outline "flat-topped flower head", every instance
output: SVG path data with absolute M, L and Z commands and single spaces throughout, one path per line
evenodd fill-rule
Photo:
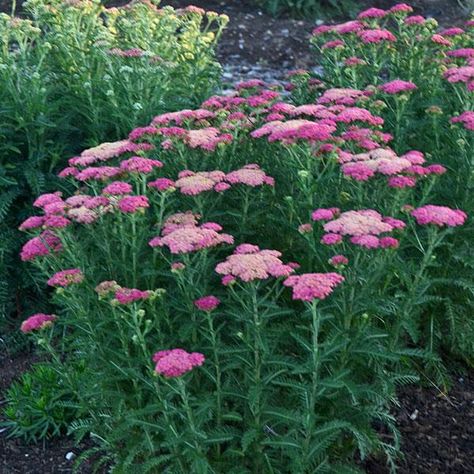
M 86 168 L 78 173 L 75 177 L 78 181 L 83 181 L 83 182 L 92 180 L 103 181 L 115 177 L 119 176 L 124 173 L 120 168 L 111 166 L 102 166 L 100 167 L 90 167 Z
M 35 237 L 25 243 L 21 250 L 20 257 L 22 261 L 31 261 L 38 257 L 49 255 L 52 252 L 57 252 L 62 249 L 62 245 L 60 239 L 50 231 L 46 230 L 40 234 L 40 236 Z
M 23 221 L 22 223 L 19 227 L 19 230 L 24 231 L 26 231 L 36 229 L 42 227 L 43 223 L 44 223 L 45 217 L 43 216 L 32 216 Z
M 114 181 L 108 185 L 103 189 L 102 193 L 106 195 L 117 195 L 117 196 L 131 193 L 133 189 L 132 185 L 126 182 L 118 181 Z
M 471 131 L 474 131 L 474 111 L 467 111 L 456 117 L 451 118 L 451 123 L 459 123 L 463 124 L 464 128 Z
M 174 189 L 175 182 L 172 180 L 168 178 L 159 178 L 155 180 L 148 183 L 148 187 L 155 189 L 159 191 L 165 191 L 169 190 Z
M 234 240 L 231 235 L 219 232 L 222 230 L 221 226 L 215 223 L 205 223 L 199 226 L 197 225 L 198 217 L 192 213 L 180 213 L 168 218 L 163 227 L 161 237 L 155 237 L 148 243 L 152 247 L 167 247 L 172 254 L 189 253 L 217 246 L 221 244 L 232 244 Z
M 332 134 L 336 129 L 336 124 L 331 121 L 326 121 L 314 122 L 302 119 L 284 121 L 272 121 L 253 131 L 250 135 L 254 138 L 259 138 L 264 136 L 268 136 L 268 142 L 280 141 L 284 143 L 292 143 L 299 139 L 310 141 L 326 141 L 332 139 Z
M 220 303 L 220 299 L 212 295 L 207 295 L 209 296 L 205 296 L 198 299 L 193 302 L 194 304 L 199 310 L 208 312 L 212 311 L 218 307 Z
M 353 106 L 360 100 L 367 97 L 368 94 L 367 91 L 362 91 L 357 89 L 347 88 L 332 88 L 325 91 L 321 97 L 317 101 L 318 104 L 344 105 L 349 106 Z
M 96 286 L 95 290 L 99 297 L 104 297 L 110 294 L 110 293 L 114 293 L 121 288 L 119 284 L 114 280 L 110 280 L 112 281 L 103 281 Z
M 47 285 L 55 287 L 67 287 L 71 285 L 81 283 L 84 279 L 84 275 L 82 271 L 77 268 L 72 268 L 74 269 L 69 269 L 57 272 L 47 281 Z
M 308 302 L 324 299 L 332 293 L 335 287 L 336 287 L 344 281 L 344 277 L 338 273 L 332 272 L 330 273 L 310 273 L 290 276 L 283 282 L 284 286 L 291 287 L 293 288 L 293 294 L 292 296 L 294 300 L 300 300 Z
M 63 202 L 62 197 L 61 198 L 62 194 L 61 192 L 57 192 L 53 193 L 49 193 L 41 195 L 34 201 L 33 206 L 43 208 L 47 205 L 53 203 L 61 203 Z
M 336 219 L 326 223 L 323 227 L 326 232 L 352 236 L 373 235 L 378 235 L 383 233 L 392 231 L 393 227 L 388 222 L 384 222 L 382 215 L 374 210 L 366 210 L 354 211 L 350 211 L 344 212 Z
M 156 363 L 155 372 L 167 378 L 174 378 L 179 377 L 190 371 L 194 368 L 203 365 L 205 358 L 203 354 L 195 352 L 193 353 L 189 353 L 182 349 L 174 349 L 170 350 L 163 350 L 154 354 L 152 361 Z
M 338 208 L 321 208 L 314 210 L 311 215 L 311 219 L 314 221 L 318 221 L 323 220 L 327 221 L 332 219 L 340 213 L 340 209 Z
M 291 266 L 283 263 L 279 257 L 281 257 L 281 253 L 275 250 L 262 250 L 257 246 L 249 244 L 241 244 L 225 261 L 218 264 L 215 269 L 218 274 L 245 282 L 257 280 L 263 280 L 272 277 L 278 278 L 289 275 L 295 271 Z
M 357 18 L 360 19 L 368 19 L 381 18 L 385 17 L 388 13 L 387 11 L 377 8 L 370 8 L 358 14 Z
M 381 29 L 376 29 L 372 30 L 364 30 L 357 33 L 360 38 L 364 44 L 378 44 L 386 41 L 389 42 L 396 42 L 396 37 L 389 30 Z
M 179 173 L 178 178 L 174 184 L 175 188 L 179 189 L 182 194 L 189 195 L 197 195 L 204 192 L 213 190 L 217 184 L 222 182 L 225 178 L 225 173 L 221 171 L 199 172 L 194 172 L 186 170 Z
M 152 292 L 147 290 L 145 291 L 133 288 L 125 288 L 121 287 L 115 291 L 115 299 L 121 304 L 129 304 L 133 302 L 147 300 L 152 294 Z
M 273 186 L 274 182 L 273 178 L 269 176 L 256 164 L 249 164 L 238 170 L 233 171 L 229 173 L 225 176 L 225 180 L 229 183 L 234 184 L 244 184 L 253 187 L 259 186 L 265 184 Z
M 143 210 L 149 207 L 149 202 L 147 196 L 126 196 L 121 198 L 118 203 L 118 207 L 121 212 L 128 213 L 134 213 L 138 211 Z
M 438 226 L 444 226 L 453 227 L 463 225 L 468 216 L 463 210 L 453 209 L 445 206 L 431 205 L 426 205 L 411 211 L 411 215 L 415 218 L 418 224 L 423 225 L 432 224 Z
M 401 92 L 405 92 L 417 89 L 417 86 L 413 82 L 409 81 L 405 81 L 398 79 L 389 82 L 384 84 L 380 86 L 380 90 L 388 94 L 397 94 Z
M 97 162 L 103 162 L 119 156 L 127 152 L 139 149 L 140 147 L 128 140 L 120 140 L 122 141 L 110 142 L 105 142 L 95 147 L 83 151 L 79 157 L 76 157 L 69 160 L 69 164 L 72 166 L 89 166 Z
M 130 172 L 137 173 L 147 174 L 152 172 L 156 168 L 160 168 L 164 165 L 161 161 L 143 157 L 138 156 L 134 156 L 120 163 L 120 169 Z
M 342 255 L 335 255 L 329 259 L 328 263 L 336 268 L 345 266 L 349 263 L 349 259 L 346 256 Z
M 31 316 L 27 319 L 23 321 L 20 328 L 23 333 L 28 333 L 34 331 L 40 330 L 52 325 L 52 323 L 58 318 L 54 315 L 41 313 L 38 313 Z

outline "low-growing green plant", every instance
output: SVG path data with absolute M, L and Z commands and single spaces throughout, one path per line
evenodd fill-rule
M 97 0 L 86 0 L 66 2 L 55 0 L 29 0 L 24 5 L 25 17 L 0 16 L 0 194 L 0 314 L 21 313 L 28 307 L 27 300 L 36 293 L 32 280 L 24 268 L 19 268 L 16 255 L 20 238 L 15 228 L 31 211 L 31 196 L 58 187 L 53 173 L 65 159 L 87 146 L 117 139 L 135 126 L 146 123 L 158 112 L 196 106 L 215 89 L 221 69 L 214 56 L 214 48 L 227 21 L 227 17 L 193 7 L 177 10 L 170 7 L 158 8 L 158 2 L 137 1 L 120 8 L 106 8 Z
M 77 401 L 70 389 L 66 387 L 62 375 L 58 374 L 57 370 L 48 364 L 37 364 L 21 375 L 20 379 L 12 383 L 5 395 L 5 404 L 2 408 L 2 414 L 5 420 L 0 423 L 2 427 L 7 429 L 7 436 L 23 438 L 26 442 L 37 442 L 51 437 L 65 434 L 71 422 L 75 419 L 77 412 L 75 405 Z

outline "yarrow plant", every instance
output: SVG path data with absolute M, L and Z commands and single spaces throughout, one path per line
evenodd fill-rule
M 69 428 L 79 439 L 93 432 L 105 454 L 103 459 L 122 472 L 260 472 L 305 473 L 350 471 L 370 454 L 383 455 L 395 472 L 400 439 L 390 410 L 398 384 L 416 381 L 416 370 L 427 368 L 445 385 L 439 349 L 447 328 L 432 309 L 439 301 L 438 261 L 449 262 L 454 237 L 470 225 L 469 209 L 443 198 L 444 182 L 459 184 L 464 180 L 442 150 L 425 149 L 425 139 L 415 140 L 417 128 L 408 121 L 421 94 L 428 94 L 422 77 L 453 87 L 441 76 L 417 74 L 414 68 L 435 68 L 424 61 L 406 61 L 407 46 L 397 53 L 401 33 L 415 31 L 402 37 L 405 42 L 417 41 L 437 53 L 447 47 L 431 40 L 435 29 L 407 19 L 411 9 L 400 4 L 388 11 L 371 9 L 349 24 L 317 29 L 314 41 L 344 41 L 334 48 L 324 47 L 323 60 L 335 75 L 315 79 L 303 71 L 292 74 L 291 95 L 261 81 L 247 81 L 228 94 L 209 97 L 198 108 L 160 114 L 131 131 L 125 141 L 87 150 L 76 156 L 60 174 L 73 194 L 48 193 L 35 200 L 36 214 L 20 225 L 31 237 L 21 253 L 57 289 L 53 296 L 60 315 L 48 331 L 48 349 L 52 362 L 86 369 L 76 390 L 84 416 Z M 450 124 L 434 108 L 427 115 L 440 140 L 445 129 L 453 130 L 464 149 L 470 139 L 461 119 Z M 380 77 L 364 71 L 364 67 L 380 70 Z M 137 58 L 139 52 L 127 50 L 121 54 Z M 350 72 L 339 73 L 350 58 Z M 394 436 L 381 436 L 376 426 Z M 459 198 L 465 190 L 453 187 Z M 445 37 L 456 43 L 457 35 Z M 192 8 L 185 15 L 199 14 Z

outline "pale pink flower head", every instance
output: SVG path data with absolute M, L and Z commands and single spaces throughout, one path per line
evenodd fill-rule
M 159 191 L 164 191 L 174 189 L 175 183 L 173 180 L 166 178 L 159 178 L 155 180 L 148 183 L 148 187 L 153 188 Z
M 378 235 L 385 232 L 389 232 L 393 230 L 392 226 L 386 222 L 383 221 L 381 214 L 374 210 L 366 210 L 354 211 L 355 210 L 342 213 L 338 218 L 323 225 L 325 231 L 328 232 L 344 235 L 354 236 L 371 235 Z
M 47 282 L 48 286 L 59 287 L 67 287 L 71 285 L 81 283 L 84 279 L 84 275 L 82 271 L 77 268 L 72 268 L 74 269 L 69 269 L 58 272 L 53 275 Z
M 41 236 L 34 237 L 23 245 L 20 255 L 22 261 L 29 261 L 33 260 L 38 257 L 42 256 L 46 256 L 53 252 L 57 252 L 62 249 L 62 245 L 60 239 L 50 231 L 45 231 L 39 235 Z
M 120 199 L 118 203 L 118 207 L 121 212 L 128 213 L 134 213 L 145 209 L 149 207 L 149 202 L 147 196 L 126 196 Z
M 370 8 L 360 13 L 357 17 L 359 19 L 368 19 L 381 18 L 385 17 L 388 13 L 387 11 L 377 8 Z
M 33 216 L 28 218 L 24 221 L 22 223 L 19 227 L 19 230 L 24 231 L 36 229 L 43 226 L 44 220 L 44 216 Z
M 152 295 L 152 291 L 143 291 L 138 289 L 132 288 L 123 288 L 121 287 L 115 291 L 115 299 L 121 304 L 129 304 L 133 302 L 146 300 Z
M 342 255 L 335 255 L 329 259 L 329 264 L 337 268 L 338 267 L 342 267 L 348 264 L 349 262 L 348 258 L 346 256 Z
M 333 273 L 312 273 L 290 276 L 283 282 L 284 286 L 291 287 L 293 288 L 293 299 L 310 302 L 316 299 L 320 300 L 324 299 L 332 293 L 336 287 L 344 281 L 344 277 L 338 273 L 331 272 Z
M 355 89 L 347 88 L 332 88 L 325 91 L 322 96 L 318 99 L 317 104 L 324 104 L 345 105 L 350 106 L 355 105 L 357 101 L 365 97 L 366 95 L 365 91 Z M 320 118 L 326 118 L 325 116 Z
M 220 263 L 215 267 L 216 272 L 222 275 L 232 277 L 232 279 L 239 279 L 244 282 L 248 282 L 256 280 L 263 280 L 272 277 L 277 278 L 290 275 L 295 270 L 290 266 L 283 263 L 280 258 L 282 253 L 274 250 L 260 250 L 258 246 L 247 244 L 241 244 L 233 254 L 227 257 L 226 261 Z
M 229 173 L 224 177 L 226 181 L 232 184 L 244 184 L 249 186 L 254 187 L 266 184 L 273 185 L 273 179 L 266 174 L 258 165 L 254 164 L 249 164 L 238 170 L 233 171 Z
M 298 232 L 302 234 L 311 233 L 313 229 L 311 224 L 309 223 L 303 223 L 305 224 L 301 224 L 298 228 Z
M 186 267 L 184 263 L 180 262 L 173 262 L 170 267 L 172 272 L 179 272 L 185 269 Z
M 199 214 L 196 214 L 191 211 L 189 211 L 182 213 L 177 213 L 170 216 L 166 219 L 163 225 L 162 234 L 164 236 L 180 228 L 185 227 L 193 227 L 197 226 L 198 222 L 201 217 Z
M 73 166 L 89 166 L 97 162 L 107 161 L 124 153 L 132 149 L 134 144 L 128 140 L 120 140 L 122 141 L 110 142 L 105 142 L 95 147 L 83 151 L 79 157 L 76 157 L 69 160 L 69 164 Z
M 411 215 L 415 218 L 418 224 L 423 225 L 427 225 L 432 224 L 438 226 L 444 226 L 453 227 L 463 225 L 467 218 L 467 214 L 461 210 L 454 209 L 444 206 L 430 205 L 426 205 L 411 211 Z
M 132 185 L 126 182 L 118 181 L 114 181 L 105 187 L 102 192 L 103 194 L 112 195 L 122 195 L 131 193 L 133 189 Z
M 201 172 L 194 172 L 186 170 L 179 173 L 178 179 L 174 184 L 175 187 L 180 190 L 181 193 L 187 195 L 197 195 L 204 192 L 213 190 L 216 185 L 225 179 L 225 173 L 221 171 Z
M 202 366 L 206 358 L 203 354 L 195 352 L 196 353 L 189 353 L 182 349 L 174 349 L 170 350 L 165 350 L 154 353 L 153 360 L 156 364 L 155 368 L 155 372 L 167 378 L 174 378 L 179 377 L 191 371 L 195 367 Z
M 209 296 L 205 296 L 198 299 L 193 302 L 196 307 L 197 308 L 202 311 L 210 312 L 212 311 L 218 307 L 220 303 L 220 299 L 212 295 L 207 295 Z
M 23 333 L 28 333 L 33 331 L 40 330 L 52 325 L 52 323 L 58 318 L 54 315 L 46 314 L 42 313 L 38 313 L 31 316 L 27 319 L 23 321 L 20 328 Z
M 80 206 L 68 210 L 67 215 L 70 219 L 81 224 L 91 224 L 95 222 L 99 217 L 98 213 L 91 209 L 85 206 Z
M 417 86 L 413 82 L 400 80 L 401 79 L 397 79 L 390 82 L 384 84 L 380 86 L 380 90 L 388 94 L 397 94 L 401 92 L 405 92 L 417 89 Z
M 168 247 L 171 253 L 175 254 L 196 252 L 200 250 L 217 246 L 223 244 L 232 244 L 234 240 L 230 234 L 221 233 L 213 227 L 209 228 L 204 224 L 200 226 L 194 224 L 174 225 L 165 224 L 164 228 L 162 232 L 162 236 L 153 238 L 148 244 L 152 247 Z

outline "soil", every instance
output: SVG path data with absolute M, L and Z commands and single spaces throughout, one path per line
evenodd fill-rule
M 474 474 L 474 370 L 471 369 L 465 376 L 453 377 L 453 387 L 447 395 L 435 389 L 416 386 L 408 386 L 401 390 L 399 396 L 400 406 L 393 410 L 402 438 L 402 451 L 405 458 L 399 462 L 399 474 Z M 29 445 L 19 440 L 6 438 L 6 431 L 0 434 L 0 474 L 61 474 L 72 473 L 73 461 L 66 458 L 67 453 L 72 453 L 76 456 L 91 446 L 90 440 L 76 447 L 73 441 L 66 437 L 54 439 L 43 444 Z M 11 359 L 4 359 L 1 363 L 3 368 L 0 380 L 0 408 L 3 403 L 3 395 L 5 390 L 16 377 L 36 360 L 30 356 L 25 355 Z M 364 464 L 365 471 L 369 474 L 389 474 L 389 470 L 381 460 L 371 459 Z M 85 463 L 78 474 L 92 474 L 91 464 Z

